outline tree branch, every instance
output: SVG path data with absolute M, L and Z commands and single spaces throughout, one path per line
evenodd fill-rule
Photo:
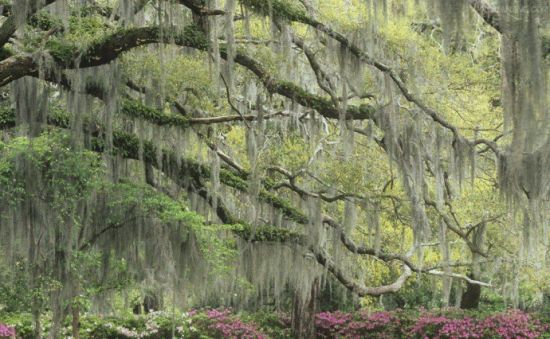
M 403 265 L 403 272 L 393 284 L 375 287 L 366 287 L 356 283 L 347 277 L 345 275 L 320 249 L 310 248 L 318 263 L 325 267 L 328 271 L 332 273 L 337 280 L 349 290 L 362 297 L 367 296 L 379 296 L 383 294 L 394 293 L 401 289 L 406 281 L 412 274 L 411 270 L 407 265 Z
M 19 27 L 16 25 L 18 25 L 16 16 L 12 13 L 13 7 L 8 7 L 11 14 L 5 21 L 0 28 L 0 46 L 4 46 L 9 40 L 13 35 Z M 33 16 L 37 12 L 44 7 L 58 0 L 45 0 L 44 2 L 37 0 L 33 0 L 31 4 L 27 10 L 27 20 Z M 14 0 L 17 1 L 22 1 L 20 0 Z

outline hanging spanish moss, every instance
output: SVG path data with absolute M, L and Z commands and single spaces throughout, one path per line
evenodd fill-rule
M 214 90 L 214 94 L 217 95 L 219 91 L 220 86 L 219 82 L 220 76 L 220 52 L 219 41 L 218 37 L 220 29 L 219 24 L 219 18 L 216 16 L 209 16 L 208 20 L 209 56 L 210 75 L 212 80 L 212 87 Z M 208 8 L 217 8 L 218 2 L 217 0 L 208 0 Z
M 27 135 L 31 137 L 35 137 L 39 135 L 47 120 L 49 91 L 47 87 L 36 78 L 30 77 L 24 77 L 13 82 L 12 87 L 13 97 L 16 115 L 16 123 L 22 130 L 23 135 Z
M 410 276 L 418 282 L 411 289 L 427 288 L 428 304 L 461 306 L 474 286 L 486 288 L 514 306 L 522 305 L 531 274 L 548 271 L 550 175 L 550 100 L 548 95 L 550 14 L 549 0 L 508 0 L 488 1 L 481 12 L 478 1 L 457 0 L 395 1 L 244 0 L 154 1 L 9 0 L 0 10 L 0 83 L 0 191 L 0 271 L 23 262 L 29 291 L 41 291 L 43 280 L 52 281 L 44 297 L 33 293 L 27 306 L 39 338 L 44 327 L 52 338 L 61 337 L 68 317 L 73 315 L 74 337 L 78 335 L 79 314 L 115 315 L 119 310 L 141 312 L 146 300 L 154 299 L 154 309 L 182 308 L 227 306 L 247 310 L 268 309 L 292 313 L 293 336 L 310 338 L 298 328 L 315 323 L 314 313 L 343 303 L 350 309 L 361 305 L 357 299 L 328 300 L 319 293 L 332 289 L 362 297 L 394 294 L 391 298 L 361 299 L 364 307 L 392 307 L 411 292 Z M 51 327 L 40 324 L 51 315 Z M 500 189 L 506 203 L 495 199 Z M 89 300 L 89 309 L 76 301 Z
M 440 220 L 439 227 L 439 242 L 441 254 L 441 260 L 444 272 L 447 274 L 451 274 L 450 261 L 450 248 L 448 239 L 447 234 L 447 226 L 442 219 Z M 452 284 L 452 278 L 448 276 L 443 278 L 442 297 L 442 303 L 445 308 L 449 306 Z
M 505 131 L 512 133 L 509 148 L 499 157 L 499 182 L 502 192 L 511 205 L 522 210 L 524 215 L 524 243 L 523 247 L 527 250 L 526 254 L 532 253 L 533 244 L 531 239 L 540 231 L 545 218 L 543 205 L 550 193 L 549 179 L 550 151 L 550 136 L 548 132 L 550 128 L 550 116 L 548 90 L 548 65 L 542 61 L 541 42 L 541 31 L 546 28 L 548 20 L 548 4 L 544 1 L 535 1 L 521 2 L 509 0 L 502 0 L 499 7 L 502 17 L 503 34 L 501 39 L 503 84 L 504 112 Z
M 443 0 L 438 0 L 437 7 L 442 24 L 445 35 L 445 39 L 447 47 L 451 44 L 451 40 L 456 40 L 460 39 L 462 35 L 463 23 L 464 18 L 463 18 L 466 7 L 466 0 L 447 1 Z
M 229 88 L 229 93 L 234 93 L 234 69 L 235 45 L 234 22 L 234 17 L 236 4 L 236 0 L 227 0 L 225 4 L 225 27 L 226 48 L 227 56 L 225 66 L 226 64 L 226 71 L 227 77 L 226 81 Z

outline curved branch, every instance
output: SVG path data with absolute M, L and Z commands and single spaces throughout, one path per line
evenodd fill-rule
M 203 180 L 210 180 L 210 169 L 206 166 L 192 160 L 178 157 L 174 152 L 163 150 L 161 160 L 157 156 L 157 150 L 151 142 L 143 141 L 143 161 L 151 165 L 161 171 L 177 184 L 197 193 L 213 205 L 213 199 L 206 190 Z M 218 196 L 216 213 L 224 223 L 237 225 L 235 230 L 241 233 L 247 239 L 251 241 L 290 241 L 304 245 L 305 242 L 301 235 L 291 231 L 274 227 L 261 227 L 252 231 L 246 224 L 236 220 L 224 206 L 222 201 Z M 345 277 L 338 268 L 319 252 L 313 252 L 316 249 L 310 248 L 320 264 L 325 262 L 327 269 L 348 288 L 355 292 L 365 295 L 376 295 L 393 292 L 401 284 L 399 278 L 396 283 L 383 287 L 361 287 Z M 381 252 L 377 253 L 374 249 L 358 246 L 342 232 L 340 232 L 342 242 L 351 253 L 373 256 L 387 262 L 397 260 L 403 262 L 407 268 L 400 278 L 405 280 L 411 274 L 404 274 L 409 270 L 431 274 L 433 270 L 427 271 L 417 268 L 405 256 Z M 140 160 L 140 142 L 138 136 L 116 129 L 113 133 L 113 145 L 116 152 L 128 159 Z M 259 195 L 261 200 L 279 209 L 286 215 L 299 223 L 305 224 L 309 221 L 305 215 L 289 206 L 287 202 L 262 190 Z M 220 173 L 220 181 L 226 185 L 242 191 L 248 191 L 246 182 L 222 169 Z M 15 113 L 13 109 L 0 111 L 0 129 L 11 128 L 15 126 Z M 48 116 L 48 123 L 61 128 L 68 128 L 70 124 L 68 115 L 59 112 Z M 342 227 L 329 217 L 324 217 L 323 222 L 338 230 Z M 95 151 L 103 152 L 103 142 L 92 143 Z M 97 137 L 101 134 L 101 126 L 97 126 L 92 136 Z
M 347 50 L 358 59 L 388 75 L 399 89 L 401 93 L 407 100 L 418 107 L 434 121 L 443 127 L 451 131 L 456 138 L 461 138 L 467 141 L 460 133 L 459 129 L 448 121 L 432 108 L 425 103 L 418 97 L 410 91 L 406 85 L 394 69 L 378 61 L 354 44 L 342 34 L 336 31 L 309 15 L 301 8 L 297 8 L 289 6 L 281 0 L 242 0 L 243 3 L 255 10 L 265 15 L 269 14 L 268 9 L 278 10 L 275 16 L 283 19 L 298 22 L 307 25 L 325 34 L 339 42 L 341 46 Z
M 449 273 L 437 270 L 430 270 L 425 273 L 427 273 L 431 275 L 441 276 L 445 276 L 460 279 L 465 281 L 469 283 L 470 284 L 482 286 L 487 287 L 492 287 L 492 284 L 490 283 L 472 279 L 469 277 L 465 275 L 453 273 Z
M 123 102 L 121 112 L 132 117 L 142 118 L 158 125 L 163 125 L 168 124 L 183 127 L 187 127 L 193 119 L 189 119 L 178 116 L 169 116 L 157 110 L 145 106 L 137 102 L 127 100 Z M 342 227 L 333 219 L 329 217 L 324 217 L 323 222 L 337 230 L 340 234 L 341 241 L 350 252 L 358 254 L 374 256 L 384 261 L 400 260 L 414 271 L 432 274 L 429 270 L 417 268 L 406 256 L 388 253 L 381 253 L 372 248 L 362 247 L 355 245 L 351 239 L 342 231 Z M 281 210 L 286 217 L 301 224 L 307 224 L 308 220 L 307 216 L 298 210 L 291 207 L 288 203 L 265 190 L 260 190 L 260 200 L 273 206 Z M 248 191 L 248 182 L 226 170 L 222 170 L 220 180 L 224 184 L 244 192 Z M 446 215 L 437 210 L 441 214 L 449 229 L 461 237 L 467 244 L 473 252 L 485 256 L 487 255 L 479 250 L 469 239 L 467 234 L 453 225 Z M 280 173 L 287 177 L 292 182 L 287 187 L 299 194 L 303 198 L 307 196 L 313 196 L 314 193 L 308 192 L 294 185 L 293 180 L 300 174 L 293 174 L 281 167 L 272 167 L 271 169 Z M 209 179 L 209 169 L 196 163 L 192 166 L 198 166 L 203 168 L 197 171 L 198 175 L 196 181 L 203 177 Z M 341 196 L 331 197 L 326 197 L 322 195 L 316 196 L 328 202 L 338 200 Z M 249 175 L 238 165 L 239 175 L 247 177 Z M 227 117 L 216 117 L 212 118 L 197 118 L 201 120 L 208 119 L 206 120 L 214 119 L 218 121 Z M 434 202 L 425 197 L 426 204 L 436 207 Z M 240 116 L 232 116 L 236 120 L 242 119 Z M 97 96 L 96 90 L 91 93 Z M 65 81 L 64 85 L 69 86 Z M 200 176 L 201 172 L 205 176 Z M 225 220 L 221 216 L 220 220 Z
M 345 275 L 321 250 L 313 248 L 311 250 L 315 257 L 318 263 L 325 267 L 328 271 L 332 273 L 337 280 L 348 289 L 361 297 L 368 296 L 379 296 L 383 294 L 394 293 L 401 289 L 408 278 L 412 275 L 412 271 L 407 265 L 403 265 L 403 273 L 398 277 L 394 283 L 387 285 L 375 287 L 366 287 L 354 282 Z
M 82 51 L 75 46 L 65 45 L 58 43 L 51 42 L 49 46 L 49 52 L 59 66 L 66 69 L 83 68 L 104 65 L 114 60 L 124 52 L 143 45 L 157 43 L 163 43 L 163 37 L 170 36 L 171 42 L 179 46 L 192 48 L 204 51 L 208 48 L 206 38 L 196 26 L 187 26 L 181 34 L 175 28 L 166 28 L 152 27 L 145 27 L 125 29 L 112 34 Z M 276 80 L 258 61 L 239 51 L 235 56 L 235 62 L 247 68 L 257 76 L 269 92 L 281 95 L 293 100 L 302 106 L 314 109 L 326 118 L 339 119 L 340 111 L 330 100 L 310 93 L 291 82 Z M 36 75 L 38 68 L 38 63 L 33 61 L 33 56 L 15 56 L 0 62 L 0 87 L 14 80 L 27 75 Z M 376 111 L 375 107 L 365 104 L 358 106 L 349 105 L 346 114 L 346 119 L 372 119 Z M 226 59 L 228 54 L 223 48 L 219 54 Z

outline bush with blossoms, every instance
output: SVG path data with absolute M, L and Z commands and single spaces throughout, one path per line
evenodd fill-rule
M 377 312 L 362 311 L 349 313 L 339 311 L 318 313 L 315 320 L 316 338 L 323 338 L 448 338 L 452 339 L 467 338 L 550 338 L 548 322 L 539 320 L 537 316 L 516 310 L 493 314 L 487 314 L 477 311 L 468 312 L 454 309 L 428 311 L 422 310 L 400 310 Z M 154 339 L 161 338 L 205 338 L 291 338 L 289 315 L 270 312 L 238 313 L 230 309 L 201 309 L 175 315 L 160 311 L 145 315 L 129 315 L 125 317 L 102 317 L 91 315 L 83 315 L 81 319 L 80 337 L 84 339 L 107 338 L 121 339 L 128 338 Z M 15 338 L 16 329 L 18 338 L 33 338 L 32 331 L 26 327 L 17 327 L 29 323 L 21 320 L 17 322 L 0 323 L 0 339 Z M 71 329 L 69 325 L 63 330 L 66 337 L 71 336 Z
M 319 338 L 359 338 L 367 336 L 378 338 L 394 338 L 403 335 L 403 327 L 411 323 L 410 316 L 410 312 L 396 311 L 392 312 L 386 311 L 373 313 L 365 312 L 350 313 L 336 312 L 323 312 L 316 315 L 316 333 Z
M 268 338 L 265 334 L 260 331 L 255 323 L 250 321 L 246 322 L 242 320 L 234 313 L 229 309 L 209 309 L 201 311 L 193 310 L 187 313 L 188 317 L 185 323 L 177 328 L 177 333 L 185 338 L 201 337 L 205 335 L 218 338 L 259 338 L 257 339 Z
M 9 326 L 5 324 L 0 323 L 0 338 L 4 339 L 5 338 L 15 338 L 16 332 L 14 327 Z
M 396 338 L 400 337 L 413 338 L 449 338 L 453 339 L 466 338 L 502 338 L 506 339 L 519 338 L 539 338 L 547 334 L 548 325 L 544 324 L 538 319 L 529 314 L 517 310 L 491 315 L 483 315 L 479 313 L 450 310 L 443 312 L 430 312 L 421 310 L 421 312 L 397 310 L 390 312 L 379 312 L 370 314 L 360 313 L 354 315 L 340 312 L 324 312 L 317 315 L 316 320 L 316 326 L 318 337 L 323 338 Z

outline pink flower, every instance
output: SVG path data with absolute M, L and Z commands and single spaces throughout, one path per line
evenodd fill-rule
M 0 323 L 0 338 L 8 337 L 7 338 L 15 337 L 16 332 L 14 328 L 7 325 L 3 324 Z
M 213 330 L 222 337 L 229 338 L 253 338 L 262 339 L 267 338 L 264 334 L 260 333 L 254 324 L 250 324 L 244 323 L 240 320 L 233 317 L 230 317 L 231 311 L 230 309 L 223 309 L 219 310 L 213 309 L 215 310 L 207 310 L 206 315 L 212 322 L 208 327 Z

